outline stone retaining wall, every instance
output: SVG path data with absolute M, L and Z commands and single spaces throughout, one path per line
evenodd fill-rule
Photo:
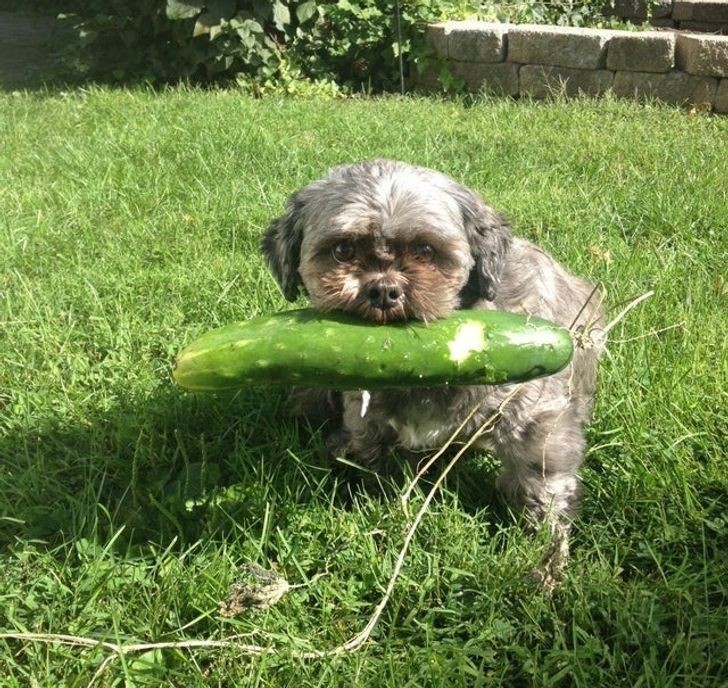
M 463 81 L 470 92 L 485 90 L 504 95 L 543 98 L 555 93 L 596 96 L 611 92 L 617 97 L 634 98 L 652 98 L 678 105 L 691 105 L 728 114 L 728 36 L 680 33 L 673 31 L 646 31 L 636 32 L 535 25 L 517 25 L 471 21 L 458 21 L 429 25 L 425 38 L 439 57 L 444 58 L 452 74 Z M 416 77 L 417 84 L 424 87 L 436 87 L 436 78 L 432 69 Z
M 615 0 L 613 15 L 623 20 L 634 23 L 649 23 L 653 26 L 675 28 L 685 30 L 707 32 L 728 35 L 728 0 Z

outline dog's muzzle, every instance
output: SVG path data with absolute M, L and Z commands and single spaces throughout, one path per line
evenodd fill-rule
M 404 294 L 402 289 L 395 281 L 385 278 L 380 278 L 367 283 L 362 289 L 368 303 L 373 307 L 382 311 L 387 311 L 401 304 Z

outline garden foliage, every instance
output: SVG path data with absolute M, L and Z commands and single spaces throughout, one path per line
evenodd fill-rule
M 425 23 L 446 18 L 477 16 L 486 18 L 551 21 L 578 23 L 601 7 L 601 0 L 583 0 L 584 4 L 571 2 L 545 3 L 540 0 L 520 0 L 516 3 L 485 3 L 469 0 L 93 0 L 74 3 L 65 18 L 71 23 L 78 39 L 71 47 L 75 73 L 99 80 L 174 82 L 183 79 L 195 81 L 217 81 L 235 78 L 249 84 L 289 84 L 303 80 L 334 83 L 358 90 L 386 90 L 397 86 L 401 77 L 400 55 L 405 69 L 411 64 L 425 64 L 429 54 L 422 38 Z
M 85 9 L 68 15 L 79 38 L 74 59 L 88 77 L 104 79 L 168 82 L 186 79 L 196 81 L 218 80 L 243 76 L 259 83 L 283 79 L 306 78 L 386 88 L 398 78 L 398 54 L 400 46 L 395 0 L 112 0 L 92 0 Z M 446 8 L 454 5 L 453 0 L 416 0 L 402 3 L 400 27 L 403 51 L 410 52 L 414 35 L 425 22 L 443 15 Z

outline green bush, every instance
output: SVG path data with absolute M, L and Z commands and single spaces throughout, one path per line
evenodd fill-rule
M 341 82 L 370 76 L 364 65 L 379 66 L 380 59 L 370 55 L 382 52 L 387 43 L 392 51 L 393 33 L 388 12 L 394 0 L 383 0 L 352 5 L 346 0 L 125 0 L 92 0 L 81 10 L 63 17 L 74 27 L 78 41 L 70 47 L 68 58 L 79 77 L 103 80 L 171 82 L 180 80 L 207 81 L 243 76 L 260 83 L 291 75 L 312 78 L 331 78 Z M 391 66 L 380 80 L 385 84 L 392 70 Z
M 78 40 L 73 57 L 81 67 L 83 76 L 105 80 L 148 80 L 156 82 L 176 81 L 180 79 L 209 80 L 244 72 L 260 78 L 273 74 L 286 46 L 296 34 L 315 21 L 316 5 L 312 0 L 285 4 L 280 0 L 209 0 L 92 0 L 83 11 L 67 16 L 77 32 Z
M 580 24 L 600 10 L 604 0 L 548 2 L 524 0 L 509 4 L 471 0 L 94 0 L 68 3 L 76 10 L 64 16 L 74 29 L 78 40 L 69 49 L 69 61 L 78 77 L 99 80 L 174 82 L 184 79 L 197 82 L 233 79 L 257 90 L 282 86 L 287 90 L 297 83 L 341 84 L 353 90 L 396 90 L 402 73 L 411 61 L 422 63 L 428 54 L 423 42 L 423 28 L 427 22 L 467 16 L 526 21 L 553 21 Z

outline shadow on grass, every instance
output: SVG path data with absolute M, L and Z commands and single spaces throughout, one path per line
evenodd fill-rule
M 210 524 L 199 516 L 200 509 L 215 491 L 232 484 L 255 485 L 264 480 L 277 480 L 281 483 L 264 488 L 303 493 L 304 489 L 295 472 L 285 471 L 285 480 L 280 479 L 288 452 L 300 450 L 294 426 L 281 420 L 281 394 L 252 390 L 224 397 L 188 395 L 168 386 L 146 399 L 125 398 L 113 407 L 76 419 L 55 417 L 29 428 L 17 427 L 0 439 L 0 451 L 11 471 L 1 494 L 9 501 L 2 510 L 7 518 L 0 522 L 0 540 L 7 541 L 15 537 L 49 539 L 56 537 L 102 535 L 103 530 L 117 532 L 123 525 L 126 539 L 165 542 L 176 536 L 186 542 L 198 538 Z M 242 498 L 239 515 L 244 519 L 246 504 L 252 513 L 257 506 Z
M 237 528 L 245 530 L 260 523 L 271 503 L 275 503 L 277 517 L 285 519 L 286 511 L 315 502 L 344 509 L 355 508 L 358 494 L 377 499 L 396 499 L 407 479 L 401 461 L 375 481 L 324 456 L 324 430 L 287 417 L 284 389 L 248 389 L 226 396 L 186 394 L 170 386 L 161 386 L 155 394 L 143 399 L 117 395 L 122 401 L 102 411 L 76 418 L 52 416 L 44 422 L 19 422 L 0 437 L 0 456 L 8 467 L 0 493 L 0 544 L 10 544 L 16 539 L 35 540 L 51 545 L 58 540 L 89 538 L 105 541 L 115 535 L 118 548 L 150 541 L 164 547 L 175 539 L 181 546 Z M 495 490 L 493 467 L 464 459 L 450 476 L 448 486 L 456 492 L 463 508 L 471 514 L 490 504 L 500 512 L 496 518 L 505 522 L 510 519 Z M 420 487 L 426 492 L 439 473 L 436 465 Z

